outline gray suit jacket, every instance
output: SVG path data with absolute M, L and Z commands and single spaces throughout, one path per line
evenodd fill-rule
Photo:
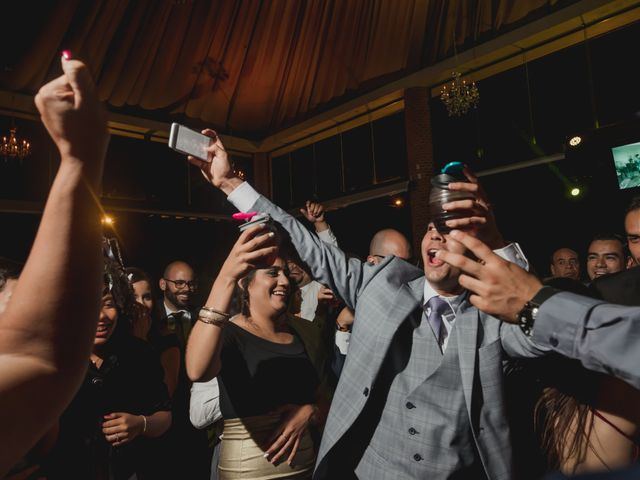
M 303 261 L 309 266 L 312 276 L 332 289 L 356 312 L 348 356 L 334 396 L 318 455 L 316 478 L 344 478 L 335 470 L 343 464 L 343 459 L 331 460 L 332 450 L 351 428 L 363 411 L 372 389 L 386 387 L 376 383 L 394 336 L 405 322 L 420 320 L 425 273 L 400 259 L 390 256 L 378 265 L 373 266 L 348 257 L 339 249 L 325 244 L 289 215 L 261 197 L 251 209 L 268 213 L 287 230 Z M 548 350 L 540 347 L 527 338 L 517 326 L 509 325 L 480 312 L 465 300 L 456 313 L 456 322 L 460 344 L 459 360 L 462 374 L 462 386 L 473 431 L 485 469 L 491 479 L 510 479 L 511 457 L 509 433 L 504 410 L 502 361 L 504 354 L 528 357 L 542 355 Z M 368 438 L 360 436 L 346 443 L 366 442 Z
M 535 326 L 533 339 L 526 337 L 517 326 L 506 324 L 478 310 L 464 301 L 456 313 L 456 327 L 460 336 L 459 360 L 462 377 L 462 385 L 473 432 L 484 467 L 490 479 L 510 479 L 511 459 L 508 428 L 504 412 L 502 361 L 505 355 L 516 357 L 536 357 L 553 350 L 568 357 L 580 360 L 586 368 L 615 376 L 640 389 L 640 308 L 617 306 L 562 291 L 552 297 L 541 306 Z M 268 213 L 287 230 L 302 259 L 310 267 L 312 276 L 331 288 L 356 312 L 349 352 L 331 407 L 319 452 L 316 471 L 316 478 L 346 478 L 333 470 L 341 462 L 332 462 L 331 457 L 338 449 L 353 447 L 343 440 L 367 441 L 365 437 L 348 437 L 357 421 L 366 424 L 367 418 L 361 418 L 380 373 L 394 335 L 410 320 L 421 314 L 424 276 L 422 271 L 393 256 L 375 267 L 346 256 L 341 250 L 325 244 L 292 217 L 261 196 L 252 209 Z

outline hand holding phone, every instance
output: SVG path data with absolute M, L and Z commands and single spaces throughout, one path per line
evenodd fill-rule
M 168 146 L 174 150 L 185 155 L 190 155 L 204 161 L 209 161 L 208 148 L 215 140 L 211 138 L 177 123 L 172 123 L 169 139 Z

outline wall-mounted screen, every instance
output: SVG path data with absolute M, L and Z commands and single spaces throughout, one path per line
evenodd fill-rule
M 640 142 L 617 146 L 611 148 L 616 173 L 620 189 L 624 189 L 640 187 Z

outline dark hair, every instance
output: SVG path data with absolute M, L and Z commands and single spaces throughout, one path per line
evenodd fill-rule
M 625 215 L 633 211 L 640 209 L 640 196 L 635 196 L 628 205 L 625 212 Z
M 136 267 L 126 267 L 124 271 L 128 279 L 131 284 L 136 283 L 142 281 L 147 281 L 151 287 L 150 276 L 145 272 L 141 269 Z
M 534 415 L 536 428 L 540 431 L 541 446 L 547 457 L 549 467 L 555 470 L 560 468 L 568 459 L 576 459 L 575 466 L 583 462 L 590 447 L 590 436 L 595 422 L 591 410 L 596 390 L 599 383 L 599 375 L 587 370 L 576 361 L 560 357 L 552 358 L 552 368 L 545 368 L 543 374 L 547 386 L 535 406 Z M 545 279 L 544 284 L 558 289 L 586 296 L 593 296 L 593 292 L 580 282 L 569 278 L 557 278 Z
M 0 291 L 3 290 L 8 280 L 17 279 L 22 271 L 23 264 L 21 263 L 4 257 L 0 257 Z
M 301 259 L 297 251 L 291 241 L 289 234 L 278 225 L 280 224 L 273 224 L 277 231 L 278 243 L 278 257 L 283 259 L 286 262 L 290 261 L 295 263 L 309 274 L 309 269 Z M 235 293 L 237 313 L 241 313 L 247 317 L 249 314 L 249 298 L 248 289 L 249 285 L 254 278 L 256 274 L 257 269 L 253 269 L 244 277 L 240 281 L 236 289 Z M 292 299 L 294 291 L 298 288 L 294 280 L 289 278 L 291 294 L 289 299 Z
M 594 241 L 617 241 L 621 243 L 624 247 L 625 242 L 623 238 L 620 235 L 608 232 L 600 232 L 593 236 L 590 243 Z

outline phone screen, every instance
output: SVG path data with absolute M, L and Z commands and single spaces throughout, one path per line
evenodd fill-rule
M 169 146 L 180 153 L 193 156 L 206 161 L 208 156 L 207 154 L 207 150 L 213 139 L 195 131 L 176 123 L 172 124 L 169 142 Z

